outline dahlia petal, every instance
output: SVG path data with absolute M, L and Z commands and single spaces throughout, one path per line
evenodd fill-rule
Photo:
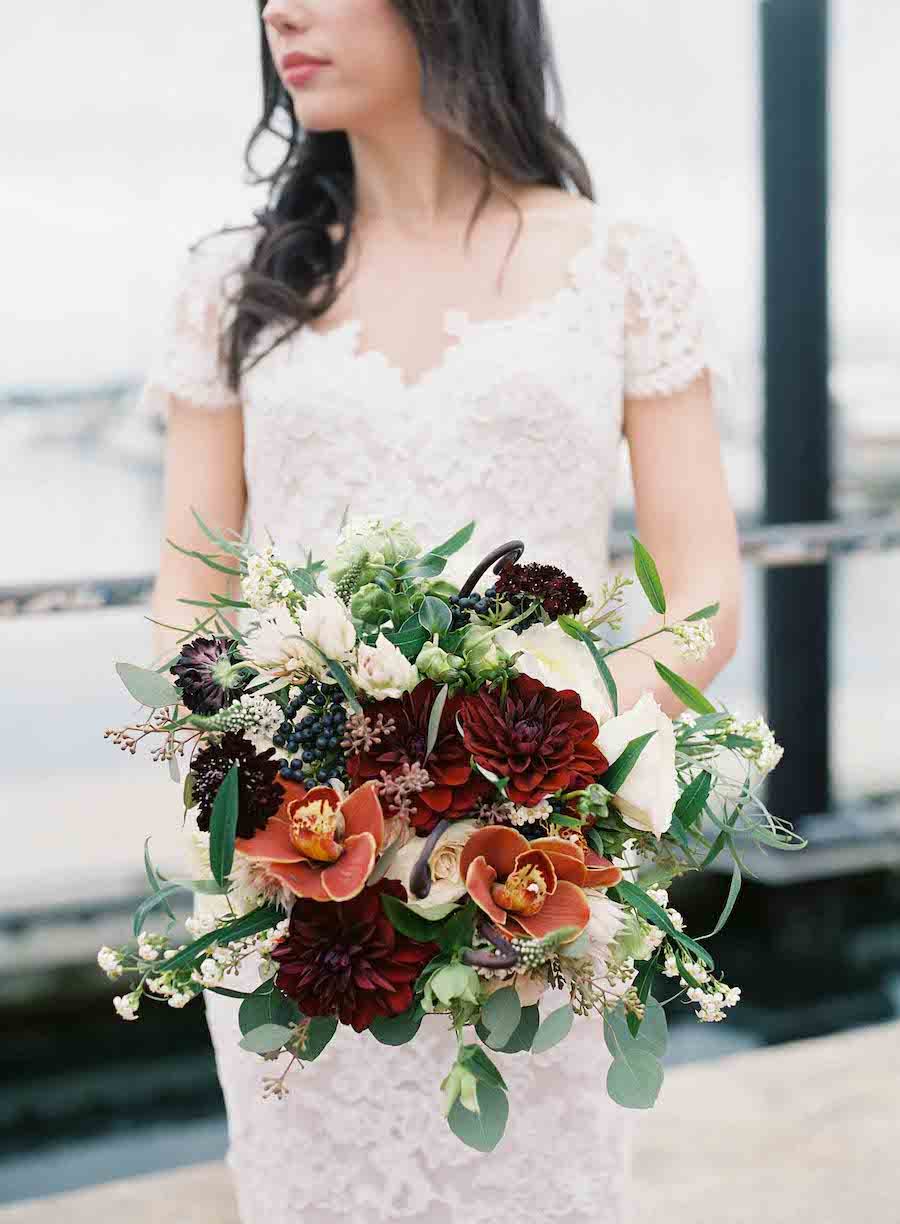
M 323 903 L 332 899 L 323 886 L 322 880 L 323 870 L 311 867 L 307 862 L 285 863 L 272 862 L 269 867 L 270 873 L 285 884 L 296 896 Z
M 270 818 L 265 827 L 249 839 L 235 838 L 235 849 L 249 858 L 261 861 L 275 863 L 299 863 L 305 857 L 298 853 L 290 840 L 289 825 L 286 819 L 280 814 Z
M 619 883 L 623 877 L 622 870 L 589 848 L 585 856 L 586 878 L 583 884 L 587 887 L 613 887 Z
M 444 812 L 451 806 L 453 796 L 452 791 L 448 786 L 436 786 L 434 787 L 427 787 L 419 793 L 418 797 L 432 812 Z
M 497 873 L 483 856 L 478 856 L 469 866 L 465 879 L 468 893 L 475 902 L 495 923 L 506 926 L 507 911 L 498 906 L 491 895 L 491 886 L 497 878 Z
M 429 769 L 430 775 L 439 784 L 452 787 L 460 786 L 466 782 L 471 771 L 471 766 L 466 762 L 458 762 L 454 761 L 444 762 L 436 761 Z
M 345 820 L 345 838 L 364 832 L 370 832 L 375 839 L 377 851 L 381 851 L 384 841 L 385 833 L 383 809 L 377 793 L 377 787 L 374 781 L 370 781 L 350 793 L 341 805 L 341 812 Z
M 547 896 L 539 913 L 529 917 L 515 915 L 515 921 L 530 935 L 535 938 L 541 938 L 565 926 L 575 926 L 579 933 L 588 925 L 591 914 L 589 903 L 582 889 L 569 881 L 560 881 L 555 891 Z
M 376 838 L 368 831 L 346 837 L 342 855 L 336 862 L 324 868 L 321 872 L 323 887 L 329 898 L 335 901 L 346 901 L 360 893 L 373 869 L 377 853 Z
M 502 880 L 514 869 L 516 858 L 530 848 L 530 844 L 526 838 L 516 830 L 506 826 L 494 825 L 475 830 L 468 839 L 462 849 L 459 866 L 460 877 L 466 879 L 469 866 L 476 858 L 483 855 Z

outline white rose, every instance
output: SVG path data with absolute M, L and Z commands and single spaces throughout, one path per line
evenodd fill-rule
M 307 598 L 305 607 L 299 614 L 300 631 L 305 639 L 317 647 L 330 659 L 340 662 L 348 661 L 352 656 L 356 643 L 356 631 L 348 608 L 340 598 L 332 595 L 315 594 Z
M 633 708 L 602 723 L 596 742 L 612 765 L 631 739 L 651 731 L 657 732 L 646 744 L 638 759 L 619 791 L 610 801 L 619 811 L 625 823 L 630 827 L 651 832 L 658 838 L 670 827 L 673 810 L 680 794 L 675 767 L 675 734 L 671 719 L 663 712 L 651 692 L 645 691 Z
M 387 639 L 383 633 L 379 633 L 375 647 L 360 642 L 357 663 L 353 676 L 356 686 L 368 695 L 376 699 L 397 698 L 417 685 L 421 679 L 416 666 L 407 659 L 400 649 Z
M 494 639 L 509 653 L 519 650 L 526 652 L 514 663 L 517 670 L 556 690 L 573 689 L 579 693 L 583 708 L 591 713 L 600 724 L 612 714 L 612 707 L 604 685 L 586 645 L 565 633 L 555 621 L 548 625 L 534 624 L 518 635 L 512 630 L 505 629 L 497 632 Z
M 421 899 L 414 896 L 410 888 L 410 875 L 421 854 L 425 839 L 415 835 L 402 846 L 393 859 L 386 873 L 386 877 L 400 880 L 406 888 L 410 901 L 423 909 L 435 908 L 443 904 L 460 900 L 466 893 L 465 883 L 459 874 L 459 864 L 463 846 L 476 828 L 480 827 L 478 822 L 472 819 L 461 819 L 451 823 L 430 853 L 428 861 L 432 879 L 432 885 L 427 896 Z
M 291 676 L 301 680 L 315 670 L 316 664 L 313 653 L 302 639 L 298 626 L 286 608 L 282 606 L 275 606 L 261 615 L 257 624 L 246 633 L 242 654 L 259 668 L 262 673 L 276 677 Z

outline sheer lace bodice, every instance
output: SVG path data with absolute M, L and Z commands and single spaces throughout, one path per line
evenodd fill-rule
M 171 394 L 206 412 L 243 412 L 249 523 L 256 540 L 267 529 L 287 556 L 329 555 L 344 510 L 407 518 L 426 547 L 474 518 L 476 536 L 446 572 L 459 581 L 485 552 L 509 538 L 522 537 L 528 559 L 558 563 L 592 591 L 604 577 L 625 396 L 671 395 L 710 366 L 718 389 L 732 377 L 706 295 L 683 243 L 669 230 L 610 218 L 595 204 L 591 238 L 569 263 L 567 285 L 510 319 L 475 321 L 455 306 L 444 313 L 448 344 L 441 363 L 411 384 L 385 354 L 364 348 L 358 319 L 324 333 L 303 329 L 268 354 L 244 377 L 241 398 L 227 389 L 215 339 L 230 310 L 227 295 L 258 234 L 254 229 L 218 235 L 193 249 L 185 258 L 158 359 L 148 374 L 141 401 L 144 410 L 164 413 Z M 285 1101 L 261 1100 L 261 1075 L 272 1067 L 238 1048 L 237 1005 L 224 997 L 208 996 L 208 1017 L 229 1115 L 230 1155 L 245 1224 L 329 1224 L 349 1220 L 492 1224 L 498 1218 L 565 1220 L 571 1224 L 623 1224 L 626 1210 L 627 1115 L 605 1097 L 606 1054 L 600 1019 L 578 1021 L 568 1040 L 542 1056 L 496 1055 L 510 1088 L 512 1110 L 506 1137 L 490 1157 L 466 1148 L 450 1133 L 440 1114 L 439 1084 L 453 1060 L 455 1040 L 444 1016 L 427 1016 L 415 1044 L 395 1050 L 343 1028 L 318 1060 L 302 1069 Z M 541 1002 L 545 1014 L 568 996 L 551 990 Z M 258 352 L 268 348 L 277 332 L 271 327 L 256 340 Z M 243 970 L 247 989 L 255 986 L 254 965 Z

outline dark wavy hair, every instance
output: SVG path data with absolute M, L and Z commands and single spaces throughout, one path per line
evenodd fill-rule
M 560 187 L 594 200 L 592 181 L 584 159 L 563 130 L 564 98 L 542 0 L 391 0 L 413 33 L 422 69 L 422 105 L 428 118 L 461 141 L 485 170 L 484 185 L 466 232 L 466 239 L 491 193 L 488 177 L 492 171 L 520 183 Z M 249 352 L 258 333 L 272 321 L 295 323 L 277 338 L 276 345 L 328 310 L 338 296 L 337 278 L 346 258 L 355 214 L 354 171 L 349 141 L 344 131 L 302 131 L 272 58 L 262 19 L 265 0 L 259 0 L 263 112 L 244 149 L 252 184 L 269 183 L 268 203 L 253 213 L 263 231 L 232 299 L 233 316 L 220 340 L 229 388 L 238 390 Z M 259 139 L 274 136 L 286 143 L 283 159 L 270 174 L 258 174 L 252 159 Z M 328 228 L 338 222 L 342 237 L 334 241 Z M 274 344 L 252 360 L 254 366 Z

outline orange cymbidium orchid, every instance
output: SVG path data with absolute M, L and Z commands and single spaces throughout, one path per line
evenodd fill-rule
M 321 785 L 308 790 L 300 783 L 283 782 L 286 793 L 280 809 L 253 838 L 235 840 L 235 850 L 265 867 L 266 871 L 297 896 L 318 901 L 346 901 L 360 893 L 368 880 L 385 840 L 384 815 L 377 792 L 378 782 L 370 781 L 350 793 L 342 800 L 333 788 Z
M 460 873 L 473 900 L 498 926 L 512 933 L 523 932 L 538 939 L 564 927 L 573 926 L 579 932 L 587 926 L 592 914 L 583 887 L 615 884 L 622 877 L 617 868 L 591 851 L 592 861 L 588 865 L 586 853 L 579 845 L 560 837 L 545 837 L 530 841 L 515 829 L 495 824 L 476 830 L 464 845 L 460 860 Z

